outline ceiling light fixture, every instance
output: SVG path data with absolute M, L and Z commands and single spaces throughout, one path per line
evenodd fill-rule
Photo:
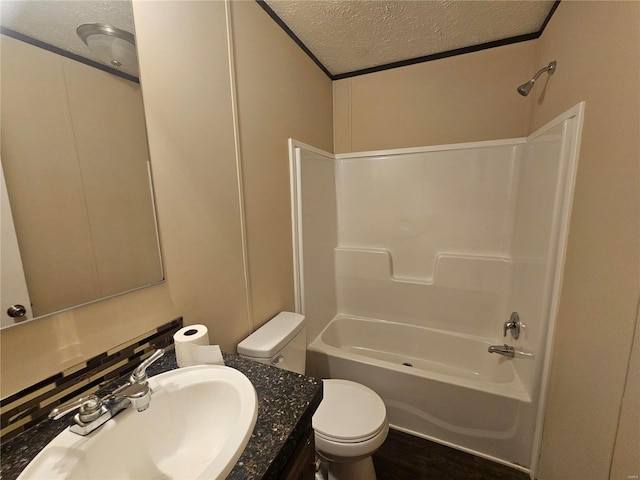
M 117 69 L 124 67 L 134 66 L 137 61 L 134 35 L 129 32 L 105 24 L 93 23 L 80 25 L 76 30 L 76 33 L 87 46 L 96 56 L 100 61 Z

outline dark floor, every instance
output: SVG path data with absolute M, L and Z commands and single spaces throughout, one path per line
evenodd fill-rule
M 386 441 L 373 457 L 374 464 L 378 480 L 529 480 L 529 475 L 515 469 L 414 436 L 394 430 L 390 430 Z

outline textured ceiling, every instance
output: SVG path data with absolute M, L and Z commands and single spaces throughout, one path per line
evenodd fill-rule
M 303 43 L 332 75 L 337 75 L 499 40 L 539 32 L 555 1 L 437 0 L 393 0 L 389 1 L 365 0 L 266 0 L 264 1 Z
M 134 33 L 134 27 L 131 0 L 1 0 L 0 5 L 0 22 L 2 26 L 83 57 L 99 62 L 80 38 L 76 34 L 76 28 L 80 25 L 86 23 L 103 23 L 129 32 Z M 138 76 L 137 68 L 131 70 L 121 69 L 130 75 Z
M 337 75 L 523 35 L 539 31 L 554 4 L 553 0 L 520 1 L 516 0 L 328 0 L 266 0 L 264 1 L 304 44 L 332 75 Z M 92 60 L 98 61 L 75 33 L 77 26 L 84 23 L 104 23 L 134 33 L 133 17 L 130 0 L 0 0 L 0 19 L 2 25 L 18 32 Z

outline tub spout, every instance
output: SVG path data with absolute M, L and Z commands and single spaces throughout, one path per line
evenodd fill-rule
M 488 347 L 488 353 L 495 353 L 511 358 L 515 358 L 515 351 L 514 347 L 513 347 L 506 344 L 502 345 L 492 345 Z

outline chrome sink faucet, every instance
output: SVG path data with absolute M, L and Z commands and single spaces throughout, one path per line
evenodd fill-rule
M 164 350 L 158 349 L 149 357 L 138 365 L 125 384 L 119 387 L 111 393 L 101 398 L 93 394 L 88 396 L 79 398 L 64 405 L 54 408 L 49 414 L 50 419 L 56 420 L 73 411 L 78 410 L 74 418 L 75 424 L 70 427 L 70 431 L 84 436 L 90 433 L 105 423 L 126 408 L 133 405 L 140 413 L 148 408 L 151 398 L 151 389 L 148 384 L 146 371 L 149 366 L 164 355 Z

